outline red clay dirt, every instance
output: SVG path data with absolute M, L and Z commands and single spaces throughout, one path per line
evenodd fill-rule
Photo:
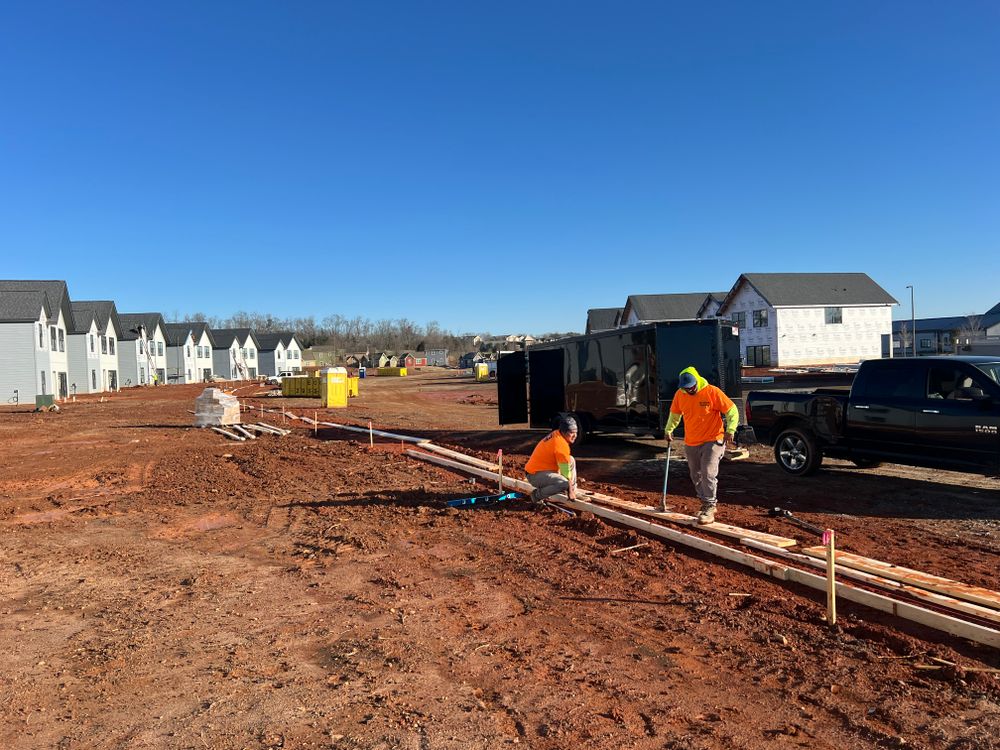
M 341 431 L 294 426 L 294 434 L 239 443 L 189 426 L 199 386 L 168 386 L 70 402 L 57 414 L 0 409 L 0 521 L 2 525 L 0 747 L 7 748 L 542 748 L 1000 748 L 1000 681 L 997 674 L 971 669 L 1000 668 L 998 652 L 841 602 L 839 630 L 826 628 L 822 595 L 593 519 L 518 506 L 459 512 L 443 503 L 480 491 L 464 476 L 407 458 L 398 443 Z M 793 480 L 779 473 L 766 448 L 757 447 L 749 460 L 722 469 L 720 520 L 811 541 L 808 533 L 766 514 L 777 505 L 834 529 L 846 550 L 996 589 L 1000 546 L 1000 489 L 994 479 L 897 467 L 862 471 L 834 461 L 814 478 Z M 315 400 L 252 397 L 254 404 L 422 436 L 488 459 L 502 447 L 510 467 L 522 466 L 540 432 L 496 427 L 495 388 L 449 371 L 426 371 L 412 378 L 366 379 L 348 409 L 324 411 Z M 585 487 L 648 504 L 659 502 L 664 442 L 602 438 L 576 448 Z M 682 511 L 695 509 L 684 465 L 672 468 L 669 503 Z M 242 387 L 241 397 L 267 389 Z

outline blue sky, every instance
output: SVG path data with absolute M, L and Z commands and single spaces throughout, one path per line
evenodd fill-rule
M 628 294 L 724 290 L 743 272 L 865 271 L 901 302 L 894 317 L 910 317 L 908 284 L 915 285 L 917 317 L 981 312 L 1000 301 L 1000 6 L 993 2 L 554 3 L 277 2 L 7 3 L 0 10 L 0 252 L 3 278 L 66 278 L 76 299 L 113 298 L 121 309 L 224 315 L 243 309 L 287 316 L 339 314 L 432 321 L 457 332 L 581 330 L 587 307 L 621 306 Z

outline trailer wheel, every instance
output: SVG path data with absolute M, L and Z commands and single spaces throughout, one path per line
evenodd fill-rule
M 822 453 L 813 434 L 807 430 L 796 426 L 785 430 L 779 434 L 774 446 L 775 460 L 784 471 L 795 476 L 807 476 L 816 472 L 822 461 Z

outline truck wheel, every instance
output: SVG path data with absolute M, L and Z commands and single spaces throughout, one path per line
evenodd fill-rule
M 791 428 L 780 433 L 775 443 L 774 452 L 776 461 L 781 468 L 788 473 L 797 476 L 805 476 L 813 474 L 819 467 L 822 461 L 822 454 L 813 435 L 807 430 L 800 428 Z
M 881 466 L 883 462 L 871 459 L 855 459 L 851 462 L 858 468 L 863 469 L 874 469 Z

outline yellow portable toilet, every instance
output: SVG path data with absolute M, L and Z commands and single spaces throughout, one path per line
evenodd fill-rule
M 484 362 L 475 363 L 475 377 L 477 382 L 484 382 L 489 380 L 489 371 L 488 364 Z
M 322 406 L 331 408 L 348 406 L 348 381 L 347 370 L 342 367 L 324 368 L 320 373 Z
M 352 377 L 348 376 L 348 397 L 357 397 L 359 394 L 359 377 Z

